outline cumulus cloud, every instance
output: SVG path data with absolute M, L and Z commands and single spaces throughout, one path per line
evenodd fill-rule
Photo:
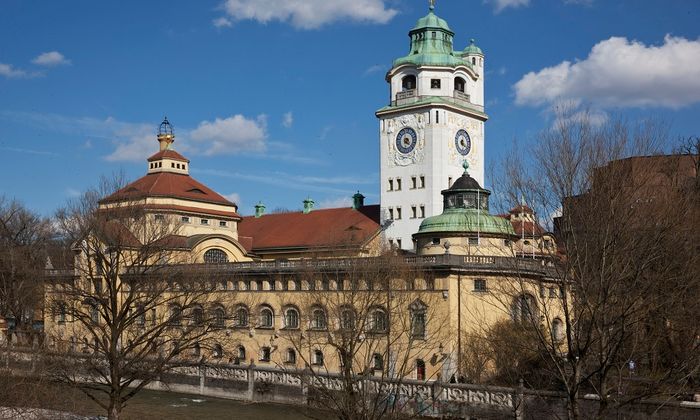
M 66 59 L 64 55 L 57 51 L 52 51 L 48 52 L 45 52 L 36 57 L 32 61 L 32 63 L 43 66 L 52 67 L 52 66 L 67 65 L 71 64 L 70 60 Z
M 3 76 L 7 78 L 24 78 L 31 77 L 31 74 L 24 70 L 16 68 L 9 64 L 0 63 L 0 76 Z
M 344 20 L 369 23 L 386 23 L 396 15 L 398 11 L 387 6 L 387 0 L 355 0 L 351 1 L 345 0 L 225 0 L 224 9 L 234 20 L 253 20 L 263 23 L 273 21 L 290 22 L 294 27 L 302 29 L 316 29 L 334 22 Z
M 282 121 L 282 125 L 287 128 L 291 128 L 293 124 L 293 115 L 292 111 L 291 111 L 284 113 Z
M 235 193 L 232 193 L 224 195 L 225 198 L 230 201 L 234 203 L 240 208 L 241 206 L 241 201 L 240 196 L 239 194 L 234 192 Z
M 220 17 L 218 18 L 213 20 L 212 23 L 216 28 L 221 28 L 232 27 L 232 23 L 228 18 L 224 17 Z
M 648 45 L 621 37 L 612 37 L 595 45 L 585 60 L 573 62 L 565 61 L 557 65 L 526 74 L 514 86 L 516 103 L 520 105 L 539 105 L 563 100 L 582 100 L 601 106 L 633 107 L 654 106 L 677 108 L 700 102 L 700 39 L 693 40 L 667 35 L 660 46 Z
M 499 13 L 504 10 L 508 8 L 516 8 L 521 7 L 528 6 L 531 0 L 484 0 L 484 3 L 493 5 L 495 13 Z
M 239 114 L 224 119 L 216 118 L 213 122 L 205 121 L 201 122 L 198 127 L 190 132 L 191 139 L 200 145 L 205 147 L 204 154 L 210 155 L 217 154 L 233 154 L 241 152 L 260 152 L 266 150 L 267 128 L 267 117 L 263 114 L 254 119 L 249 119 Z

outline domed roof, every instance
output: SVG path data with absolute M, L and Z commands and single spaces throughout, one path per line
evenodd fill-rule
M 465 171 L 452 185 L 447 191 L 466 190 L 484 190 L 474 178 L 473 178 Z
M 434 14 L 432 7 L 428 14 L 418 20 L 412 31 L 429 28 L 433 28 L 442 29 L 447 31 L 452 32 L 447 22 L 443 19 Z
M 509 221 L 501 217 L 491 215 L 484 211 L 475 209 L 446 209 L 442 214 L 426 218 L 421 224 L 419 230 L 415 235 L 419 235 L 431 233 L 453 233 L 462 234 L 475 233 L 501 235 L 515 235 L 512 225 Z
M 483 55 L 483 53 L 481 49 L 475 44 L 475 40 L 473 38 L 471 39 L 470 40 L 470 44 L 463 50 L 463 54 L 467 55 L 468 54 L 474 54 Z

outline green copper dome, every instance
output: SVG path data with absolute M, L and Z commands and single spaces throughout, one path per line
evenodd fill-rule
M 444 209 L 442 214 L 426 218 L 421 224 L 417 235 L 432 233 L 483 234 L 508 235 L 516 235 L 510 222 L 504 218 L 491 215 L 489 211 L 489 201 L 490 191 L 481 187 L 477 181 L 468 175 L 468 164 L 465 160 L 464 165 L 464 174 L 454 182 L 450 188 L 442 191 Z
M 473 209 L 453 208 L 445 210 L 442 214 L 424 219 L 420 226 L 417 235 L 432 233 L 473 233 L 501 235 L 515 235 L 512 225 L 508 220 L 497 216 L 490 215 L 488 211 Z
M 463 65 L 469 65 L 458 55 L 462 53 L 453 51 L 453 44 L 454 34 L 445 20 L 435 15 L 431 6 L 429 13 L 425 16 L 419 19 L 415 26 L 409 33 L 411 40 L 411 46 L 409 55 L 394 60 L 393 66 L 396 67 L 403 64 L 411 64 L 419 66 L 426 65 L 452 67 Z
M 475 44 L 475 40 L 473 39 L 474 38 L 470 39 L 470 45 L 465 48 L 463 52 L 463 54 L 467 55 L 468 54 L 474 54 L 483 55 L 483 53 L 481 49 Z

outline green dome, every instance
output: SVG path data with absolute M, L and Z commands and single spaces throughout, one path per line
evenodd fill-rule
M 454 208 L 452 209 L 447 209 L 441 214 L 424 219 L 416 235 L 432 233 L 473 233 L 503 235 L 515 235 L 512 225 L 509 221 L 501 217 L 490 215 L 487 211 L 472 209 Z
M 475 44 L 475 40 L 474 39 L 470 39 L 470 45 L 469 45 L 463 50 L 463 54 L 467 55 L 468 54 L 476 54 L 483 55 L 483 53 L 481 49 Z
M 449 26 L 445 20 L 439 17 L 434 14 L 432 9 L 428 14 L 418 20 L 412 31 L 415 31 L 423 29 L 442 29 L 446 31 L 452 32 Z

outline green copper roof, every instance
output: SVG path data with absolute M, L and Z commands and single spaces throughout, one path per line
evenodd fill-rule
M 481 49 L 475 44 L 475 40 L 473 38 L 471 39 L 470 40 L 470 45 L 465 48 L 463 52 L 465 55 L 468 54 L 476 54 L 483 55 L 483 53 Z
M 454 35 L 446 21 L 435 15 L 432 8 L 427 15 L 419 19 L 417 23 L 409 33 L 411 40 L 411 47 L 408 55 L 395 60 L 393 64 L 394 67 L 404 64 L 413 64 L 419 66 L 425 65 L 455 67 L 461 65 L 466 65 L 465 61 L 453 51 L 453 43 Z
M 474 209 L 454 208 L 445 210 L 442 214 L 426 218 L 421 224 L 417 234 L 438 233 L 472 233 L 504 235 L 515 235 L 512 225 L 509 221 L 501 217 L 490 215 L 487 211 Z

